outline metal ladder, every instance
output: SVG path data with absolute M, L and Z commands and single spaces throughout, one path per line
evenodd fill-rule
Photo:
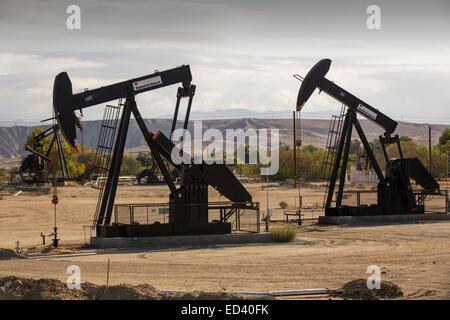
M 343 104 L 339 115 L 333 115 L 330 122 L 329 130 L 326 145 L 326 154 L 323 160 L 321 168 L 321 174 L 322 178 L 327 180 L 327 183 L 324 195 L 323 203 L 323 207 L 325 207 L 329 187 L 330 177 L 333 168 L 335 164 L 336 153 L 342 132 L 343 120 L 345 116 L 345 107 Z
M 97 145 L 93 174 L 90 176 L 97 179 L 97 183 L 92 183 L 91 187 L 95 188 L 100 190 L 97 204 L 92 226 L 92 229 L 96 227 L 99 212 L 106 182 L 110 169 L 111 156 L 114 143 L 116 136 L 116 130 L 119 123 L 119 116 L 121 107 L 125 104 L 120 98 L 117 106 L 110 105 L 106 105 L 105 108 Z

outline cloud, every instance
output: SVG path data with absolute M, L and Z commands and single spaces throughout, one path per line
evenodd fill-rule
M 67 30 L 65 25 L 67 1 L 28 2 L 5 0 L 0 4 L 0 29 L 9 31 L 0 35 L 3 50 L 0 53 L 0 91 L 3 100 L 0 110 L 5 117 L 12 119 L 26 116 L 35 119 L 49 117 L 53 79 L 62 70 L 69 72 L 75 93 L 86 88 L 90 89 L 185 64 L 190 64 L 197 90 L 192 109 L 207 111 L 230 108 L 244 108 L 260 112 L 285 112 L 293 110 L 300 83 L 291 76 L 295 73 L 303 75 L 321 58 L 332 58 L 333 64 L 327 77 L 389 115 L 410 114 L 416 118 L 429 116 L 429 110 L 450 122 L 450 113 L 447 109 L 450 93 L 440 89 L 438 94 L 431 93 L 448 82 L 450 72 L 449 5 L 447 0 L 428 1 L 425 5 L 418 1 L 378 1 L 382 11 L 382 30 L 373 32 L 366 29 L 365 22 L 367 17 L 365 8 L 374 1 L 280 1 L 259 1 L 256 7 L 253 2 L 239 1 L 76 1 L 81 8 L 82 21 L 81 30 Z M 176 90 L 174 86 L 137 96 L 137 100 L 145 118 L 171 113 L 174 107 Z M 308 111 L 338 110 L 338 103 L 325 95 L 315 95 L 307 105 Z M 99 119 L 103 113 L 103 107 L 85 109 L 86 119 Z
M 6 72 L 7 75 L 25 73 L 31 74 L 36 73 L 43 73 L 50 74 L 55 73 L 63 69 L 88 69 L 106 66 L 106 64 L 104 63 L 68 57 L 44 57 L 32 54 L 21 54 L 6 52 L 0 52 L 0 67 L 2 72 Z

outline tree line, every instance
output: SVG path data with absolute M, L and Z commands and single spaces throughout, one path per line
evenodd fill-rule
M 301 180 L 314 180 L 323 178 L 323 165 L 327 150 L 312 145 L 308 145 L 297 149 L 297 178 Z M 89 180 L 91 175 L 94 171 L 94 164 L 96 156 L 96 151 L 83 145 L 82 152 L 74 152 L 66 142 L 63 146 L 71 177 L 83 181 Z M 443 131 L 438 144 L 431 148 L 431 172 L 434 177 L 442 179 L 446 177 L 447 163 L 447 154 L 450 150 L 450 127 Z M 135 156 L 128 154 L 124 154 L 120 172 L 121 176 L 134 176 L 143 170 L 153 166 L 153 160 L 150 152 L 143 152 Z M 279 153 L 279 169 L 276 175 L 270 176 L 269 180 L 281 181 L 294 178 L 294 149 L 288 146 L 281 146 Z M 408 136 L 401 136 L 400 140 L 404 157 L 416 157 L 429 169 L 429 152 L 428 147 L 418 143 Z M 235 174 L 263 180 L 267 179 L 260 174 L 261 164 L 235 164 L 230 167 Z M 356 139 L 351 142 L 348 168 L 357 162 L 358 155 L 364 154 L 360 141 Z M 381 169 L 384 170 L 385 161 L 381 145 L 378 139 L 373 139 L 370 144 Z M 56 143 L 50 153 L 50 158 L 55 159 L 56 170 L 59 171 L 59 156 Z M 390 158 L 399 157 L 396 145 L 388 145 L 386 150 Z M 48 137 L 42 141 L 45 154 L 48 149 L 51 137 Z M 35 128 L 32 133 L 36 135 L 43 131 L 41 128 Z M 26 144 L 32 145 L 33 136 L 29 135 Z M 7 177 L 6 170 L 0 170 L 0 175 Z M 247 145 L 246 156 L 249 152 Z
M 327 153 L 325 149 L 317 147 L 313 145 L 308 145 L 297 149 L 297 161 L 296 170 L 297 178 L 301 180 L 312 180 L 325 178 L 323 168 Z M 435 178 L 440 179 L 446 178 L 447 170 L 447 152 L 450 152 L 450 128 L 446 128 L 442 133 L 439 139 L 439 143 L 431 148 L 431 173 Z M 417 157 L 429 171 L 430 161 L 428 147 L 418 143 L 408 136 L 400 136 L 400 144 L 404 158 Z M 288 146 L 285 146 L 280 149 L 279 155 L 279 170 L 277 174 L 269 177 L 269 180 L 274 180 L 281 181 L 294 178 L 294 150 Z M 361 143 L 358 139 L 351 140 L 349 155 L 348 168 L 360 161 L 364 153 L 364 149 Z M 384 171 L 386 164 L 385 159 L 379 139 L 375 139 L 369 142 L 380 168 Z M 259 179 L 266 179 L 260 175 L 260 165 L 242 165 L 239 171 L 248 176 Z M 395 158 L 399 157 L 397 145 L 393 144 L 386 147 L 386 151 L 389 158 Z

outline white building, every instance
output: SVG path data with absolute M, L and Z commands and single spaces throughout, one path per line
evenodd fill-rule
M 350 183 L 352 184 L 369 185 L 377 185 L 379 181 L 377 176 L 373 170 L 357 170 L 356 166 L 351 166 L 350 169 Z

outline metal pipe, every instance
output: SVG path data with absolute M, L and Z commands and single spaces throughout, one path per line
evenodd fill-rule
M 247 296 L 302 296 L 311 295 L 328 294 L 332 290 L 326 289 L 305 289 L 301 290 L 294 290 L 278 291 L 256 292 L 234 292 L 232 291 L 227 293 Z M 177 290 L 162 290 L 163 293 L 190 293 L 192 292 Z
M 330 290 L 326 289 L 304 289 L 302 290 L 297 290 L 277 291 L 272 291 L 268 292 L 269 295 L 278 296 L 291 296 L 296 295 L 294 296 L 305 295 L 325 294 L 329 293 Z

